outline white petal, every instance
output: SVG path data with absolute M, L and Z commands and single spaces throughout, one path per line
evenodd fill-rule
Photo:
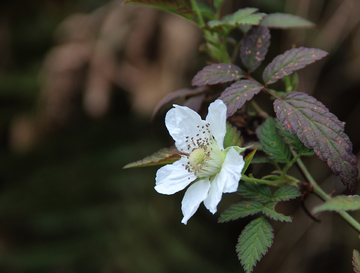
M 197 178 L 193 173 L 187 171 L 184 166 L 187 162 L 187 158 L 182 158 L 170 165 L 166 165 L 162 167 L 157 171 L 156 176 L 156 183 L 155 190 L 162 194 L 173 194 L 183 189 L 193 181 Z
M 206 122 L 210 124 L 210 129 L 218 144 L 219 148 L 223 150 L 224 149 L 223 145 L 224 139 L 226 132 L 226 117 L 227 107 L 223 101 L 221 100 L 215 100 L 214 102 L 210 104 L 208 114 L 206 118 Z
M 194 184 L 189 187 L 185 193 L 184 197 L 182 201 L 182 212 L 184 216 L 181 222 L 185 224 L 187 224 L 187 222 L 192 215 L 196 212 L 201 202 L 207 197 L 210 186 L 210 182 L 209 179 L 204 179 L 194 183 Z
M 175 141 L 175 145 L 179 151 L 188 153 L 193 149 L 188 147 L 189 143 L 193 147 L 191 142 L 191 138 L 196 139 L 201 127 L 205 125 L 205 121 L 201 120 L 201 118 L 199 114 L 187 107 L 183 106 L 174 105 L 175 108 L 170 109 L 167 113 L 165 119 L 165 123 L 168 130 L 170 134 Z M 188 140 L 188 142 L 185 141 Z
M 228 193 L 237 191 L 239 181 L 241 177 L 241 172 L 244 166 L 244 161 L 242 157 L 236 150 L 231 148 L 227 153 L 226 157 L 223 163 L 221 170 L 215 177 L 211 183 L 211 188 L 210 188 L 208 197 L 204 200 L 204 204 L 208 210 L 214 214 L 217 210 L 217 206 L 220 201 L 222 197 L 222 193 Z

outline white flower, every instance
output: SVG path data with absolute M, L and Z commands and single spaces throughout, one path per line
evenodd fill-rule
M 226 114 L 227 108 L 223 101 L 217 100 L 210 104 L 206 120 L 202 120 L 199 114 L 187 107 L 176 105 L 166 113 L 165 122 L 166 126 L 170 134 L 175 141 L 175 145 L 182 155 L 181 159 L 170 165 L 165 165 L 157 171 L 155 190 L 162 194 L 173 194 L 183 189 L 191 184 L 185 193 L 182 203 L 182 210 L 183 216 L 182 223 L 186 224 L 189 219 L 197 210 L 201 202 L 204 202 L 205 207 L 213 214 L 217 211 L 217 206 L 221 199 L 223 193 L 229 193 L 237 191 L 239 181 L 241 177 L 241 172 L 245 164 L 242 156 L 238 153 L 244 149 L 237 147 L 229 147 L 224 150 L 223 144 L 226 131 Z

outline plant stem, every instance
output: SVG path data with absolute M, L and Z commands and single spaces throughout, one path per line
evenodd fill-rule
M 242 180 L 249 183 L 254 184 L 263 184 L 271 186 L 277 186 L 275 182 L 276 181 L 271 181 L 262 179 L 258 179 L 249 177 L 243 174 L 241 178 L 241 180 Z
M 191 4 L 193 9 L 197 15 L 199 23 L 199 26 L 202 27 L 205 25 L 202 15 L 198 6 L 196 2 L 196 0 L 191 0 Z
M 314 193 L 318 196 L 324 201 L 330 200 L 332 198 L 327 194 L 326 194 L 313 178 L 300 158 L 297 158 L 297 163 L 302 171 L 307 180 L 311 183 L 313 187 Z M 360 233 L 360 223 L 356 221 L 353 217 L 346 212 L 345 211 L 341 211 L 337 213 L 346 221 L 359 233 Z M 292 152 L 294 156 L 296 156 L 296 152 Z
M 290 162 L 287 163 L 283 170 L 281 174 L 281 177 L 283 180 L 289 168 L 300 158 L 302 154 L 300 153 L 295 156 L 293 158 Z

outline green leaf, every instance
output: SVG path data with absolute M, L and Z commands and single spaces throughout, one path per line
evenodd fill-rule
M 211 20 L 215 18 L 215 14 L 213 9 L 208 6 L 207 4 L 203 3 L 200 2 L 199 4 L 198 2 L 198 6 L 201 13 L 204 18 Z
M 353 252 L 353 259 L 352 263 L 354 267 L 354 269 L 353 267 L 355 273 L 360 273 L 360 255 L 359 251 L 358 251 L 354 249 Z
M 131 163 L 130 163 L 123 167 L 123 169 L 138 167 L 150 166 L 162 164 L 171 164 L 180 159 L 180 155 L 178 150 L 174 147 L 170 147 L 172 148 L 165 148 L 160 150 L 156 153 L 141 160 Z
M 291 153 L 288 147 L 283 140 L 275 126 L 275 122 L 273 118 L 269 117 L 262 126 L 258 127 L 256 131 L 257 135 L 260 140 L 264 150 L 266 154 L 268 154 L 270 158 L 278 162 L 283 163 L 287 163 L 291 157 Z
M 253 158 L 258 148 L 257 146 L 253 151 L 252 151 L 244 158 L 245 164 L 244 169 L 243 167 L 242 174 L 244 174 L 245 173 L 249 166 L 252 161 Z
M 360 210 L 360 196 L 358 195 L 348 195 L 350 196 L 344 195 L 341 195 L 334 197 L 322 204 L 317 206 L 313 209 L 313 212 L 316 213 L 324 211 L 337 211 L 335 212 L 344 211 L 349 211 Z
M 315 24 L 301 17 L 294 15 L 290 14 L 278 13 L 268 14 L 261 22 L 260 25 L 265 26 L 271 28 L 302 28 L 315 27 Z
M 268 163 L 272 163 L 273 161 L 266 156 L 258 155 L 254 156 L 254 157 L 251 162 L 253 164 Z
M 314 151 L 311 149 L 306 148 L 302 142 L 300 140 L 297 135 L 294 135 L 288 132 L 281 124 L 279 120 L 277 118 L 276 120 L 276 126 L 278 129 L 279 133 L 283 138 L 285 142 L 289 145 L 298 153 L 302 152 L 302 155 L 305 155 L 310 156 L 314 154 Z
M 228 24 L 224 21 L 220 20 L 210 20 L 212 21 L 208 21 L 207 24 L 208 27 L 213 28 L 222 26 L 226 26 Z
M 325 57 L 328 53 L 320 49 L 310 48 L 301 47 L 288 50 L 283 54 L 277 56 L 265 69 L 262 76 L 264 81 L 266 85 L 273 83 L 287 75 L 289 75 L 295 71 L 301 69 L 307 65 L 312 63 Z
M 237 193 L 241 195 L 246 198 L 250 198 L 256 201 L 263 203 L 272 201 L 271 191 L 270 190 L 268 186 L 260 184 L 251 184 L 246 182 L 242 182 L 239 186 Z
M 276 190 L 273 195 L 272 200 L 275 201 L 285 201 L 299 197 L 301 194 L 299 190 L 295 187 L 293 186 L 285 185 Z
M 236 65 L 223 63 L 215 64 L 205 67 L 200 71 L 196 74 L 192 81 L 192 85 L 200 86 L 209 84 L 210 85 L 219 83 L 223 83 L 237 80 L 244 77 L 243 71 Z
M 238 238 L 238 242 L 236 246 L 236 252 L 238 253 L 238 257 L 246 273 L 250 273 L 253 269 L 256 264 L 267 251 L 272 244 L 274 236 L 272 227 L 266 218 L 260 217 L 250 222 L 244 229 Z
M 237 146 L 241 147 L 242 145 L 242 139 L 240 134 L 240 130 L 239 132 L 236 127 L 232 126 L 231 124 L 227 122 L 226 125 L 226 134 L 224 140 L 224 148 L 226 148 L 232 146 Z
M 242 62 L 248 69 L 250 73 L 256 70 L 256 69 L 261 63 L 265 57 L 267 51 L 270 44 L 270 32 L 268 28 L 261 26 L 253 26 L 245 35 L 242 41 L 242 44 L 240 50 L 240 55 Z
M 257 213 L 262 211 L 263 207 L 263 205 L 257 202 L 253 201 L 243 201 L 236 204 L 232 205 L 223 212 L 219 218 L 218 222 L 221 223 L 227 222 L 239 219 L 239 218 L 243 218 L 250 215 L 253 215 Z
M 278 202 L 271 202 L 265 205 L 262 210 L 263 214 L 272 219 L 277 221 L 286 222 L 292 222 L 292 220 L 291 216 L 286 216 L 282 214 L 275 211 L 275 207 L 277 203 Z
M 274 109 L 278 118 L 285 129 L 292 134 L 296 134 L 304 145 L 309 149 L 314 149 L 315 153 L 322 161 L 326 162 L 335 175 L 339 175 L 343 183 L 352 194 L 356 192 L 357 180 L 358 173 L 356 156 L 352 152 L 352 144 L 349 138 L 344 132 L 344 124 L 320 102 L 305 93 L 293 91 L 284 95 L 283 99 L 276 99 L 274 103 Z
M 235 26 L 235 27 L 241 24 L 243 24 L 258 25 L 262 19 L 262 18 L 266 16 L 266 14 L 262 13 L 258 13 L 254 14 L 259 9 L 253 8 L 244 8 L 246 9 L 241 9 L 234 13 L 226 16 L 222 18 L 228 25 Z
M 193 16 L 193 12 L 191 6 L 190 0 L 175 0 L 177 1 L 171 0 L 127 0 L 122 3 L 125 4 L 141 4 L 153 7 L 169 12 L 179 15 L 186 18 L 187 19 L 191 20 Z
M 233 84 L 229 87 L 224 90 L 219 98 L 224 101 L 227 106 L 227 117 L 231 116 L 239 109 L 244 105 L 246 101 L 248 101 L 252 99 L 254 95 L 259 93 L 263 87 L 261 84 L 253 80 L 242 80 Z

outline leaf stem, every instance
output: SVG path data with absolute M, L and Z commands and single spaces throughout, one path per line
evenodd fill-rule
M 259 105 L 254 101 L 254 100 L 253 98 L 250 102 L 250 103 L 255 110 L 257 111 L 260 116 L 266 119 L 269 117 L 269 114 L 261 109 Z
M 325 193 L 322 189 L 316 182 L 313 178 L 300 158 L 297 158 L 297 163 L 306 178 L 313 186 L 314 193 L 318 196 L 324 201 L 330 200 L 331 196 Z M 346 212 L 344 211 L 339 211 L 341 212 L 336 212 L 346 221 L 359 233 L 360 233 L 360 223 L 356 221 L 353 217 Z M 295 158 L 296 154 L 293 150 L 292 152 Z
M 263 179 L 260 179 L 249 177 L 243 174 L 241 178 L 241 180 L 242 180 L 249 183 L 254 184 L 263 184 L 271 186 L 277 186 L 275 182 L 274 184 L 275 181 L 271 181 Z
M 193 9 L 197 15 L 199 23 L 199 26 L 202 27 L 205 25 L 202 15 L 198 6 L 196 2 L 196 0 L 191 0 L 191 4 Z
M 290 167 L 301 157 L 302 153 L 300 153 L 296 155 L 292 154 L 294 155 L 293 159 L 286 164 L 281 174 L 281 178 L 284 179 L 287 172 Z

